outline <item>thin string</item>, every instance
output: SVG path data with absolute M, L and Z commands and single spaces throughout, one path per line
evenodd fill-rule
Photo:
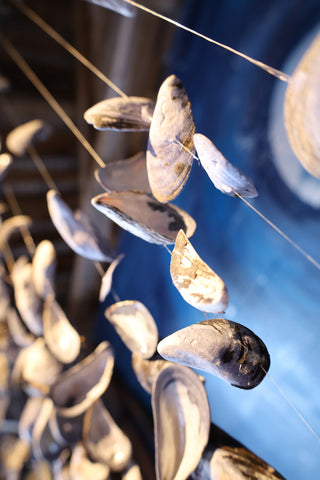
M 232 190 L 235 196 L 240 199 L 259 216 L 281 236 L 297 250 L 301 254 L 311 263 L 320 271 L 320 263 L 316 261 L 313 257 L 304 250 L 278 227 L 249 202 L 242 196 L 233 190 Z M 197 160 L 201 163 L 199 157 L 194 154 L 178 140 L 174 141 L 179 145 Z
M 48 24 L 35 12 L 31 8 L 27 6 L 22 2 L 19 2 L 15 0 L 8 0 L 13 5 L 32 21 L 53 39 L 69 52 L 69 53 L 79 61 L 100 79 L 112 89 L 119 95 L 123 97 L 127 97 L 127 95 L 95 66 L 83 55 L 73 46 L 68 42 L 56 31 Z
M 285 82 L 289 82 L 290 76 L 281 71 L 253 58 L 242 53 L 232 48 L 198 32 L 178 22 L 148 8 L 134 1 L 130 0 L 124 0 L 125 2 L 134 6 L 146 12 L 178 27 L 203 39 L 207 41 L 225 49 L 241 57 L 279 79 Z
M 86 139 L 67 114 L 41 81 L 23 58 L 8 39 L 2 36 L 2 46 L 6 52 L 22 71 L 48 103 L 72 132 L 100 167 L 105 167 L 105 164 L 101 158 L 91 145 Z
M 275 381 L 267 371 L 260 364 L 260 367 L 266 375 L 271 381 L 283 397 L 298 416 L 300 419 L 310 431 L 320 444 L 320 438 L 310 425 L 305 419 L 299 411 Z
M 27 151 L 34 164 L 38 170 L 49 189 L 51 189 L 56 190 L 59 194 L 59 190 L 56 184 L 48 170 L 44 162 L 37 151 L 34 146 L 30 146 Z
M 168 246 L 166 245 L 168 244 L 163 243 L 163 246 L 169 253 L 171 257 L 172 253 Z
M 3 192 L 13 214 L 14 215 L 22 215 L 22 213 L 12 188 L 10 185 L 5 185 L 3 188 Z M 31 235 L 30 230 L 25 224 L 24 226 L 20 226 L 20 231 L 27 249 L 29 253 L 30 257 L 32 257 L 35 251 L 36 246 Z

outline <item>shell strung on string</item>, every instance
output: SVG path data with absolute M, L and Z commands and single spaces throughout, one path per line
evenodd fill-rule
M 52 221 L 59 233 L 72 250 L 78 254 L 93 261 L 105 261 L 110 262 L 114 259 L 114 254 L 105 239 L 101 236 L 98 233 L 90 222 L 89 218 L 84 213 L 79 211 L 75 215 L 62 199 L 58 192 L 54 190 L 50 190 L 47 194 L 47 200 L 49 212 Z
M 156 353 L 152 358 L 148 359 L 144 359 L 138 353 L 132 352 L 132 367 L 138 380 L 140 384 L 144 389 L 147 393 L 151 394 L 153 385 L 161 371 L 171 365 L 171 367 L 174 363 L 163 359 L 160 355 Z
M 154 421 L 155 437 L 156 474 L 157 480 L 185 480 L 196 467 L 208 440 L 210 424 L 210 414 L 207 397 L 204 387 L 196 374 L 191 370 L 183 366 L 175 365 L 164 369 L 159 375 L 153 387 L 152 396 L 152 408 Z
M 187 237 L 191 237 L 195 230 L 196 224 L 192 217 L 176 206 L 171 204 L 161 204 L 152 197 L 146 194 L 130 192 L 113 192 L 99 195 L 95 197 L 91 200 L 92 205 L 124 229 L 148 242 L 158 244 L 170 244 L 174 243 L 178 232 L 181 228 L 186 233 Z
M 146 156 L 144 152 L 140 152 L 135 155 L 127 159 L 108 163 L 105 167 L 97 169 L 95 172 L 95 178 L 104 189 L 109 192 L 114 191 L 121 192 L 130 191 L 134 191 L 147 193 L 151 193 L 151 191 L 148 180 L 146 164 Z
M 50 126 L 42 120 L 36 119 L 23 124 L 19 126 L 14 129 L 7 135 L 6 142 L 6 146 L 9 151 L 14 155 L 19 156 L 23 156 L 27 151 L 30 146 L 38 142 L 44 141 L 48 139 L 50 134 L 52 130 Z
M 13 479 L 17 479 L 21 478 L 22 470 L 25 464 L 30 456 L 30 448 L 28 444 L 24 441 L 17 437 L 8 435 L 9 436 L 2 435 L 1 438 L 0 462 L 3 478 L 10 480 Z
M 24 324 L 15 308 L 9 307 L 6 313 L 8 330 L 13 341 L 16 345 L 22 348 L 29 346 L 33 343 L 36 337 L 30 332 L 26 329 Z
M 111 345 L 107 342 L 101 342 L 98 346 L 91 354 L 71 368 L 59 375 L 55 383 L 51 388 L 50 395 L 56 407 L 58 414 L 67 417 L 73 417 L 81 415 L 87 409 L 102 395 L 109 385 L 113 371 L 114 361 L 114 357 Z
M 29 392 L 29 394 L 40 394 L 39 393 L 47 394 L 51 385 L 56 381 L 57 377 L 61 371 L 62 366 L 48 350 L 42 337 L 36 339 L 33 344 L 20 350 L 16 360 L 12 374 L 13 383 L 22 384 L 23 388 Z
M 120 254 L 114 259 L 103 276 L 101 280 L 99 295 L 99 302 L 103 302 L 110 292 L 112 287 L 112 283 L 113 275 L 114 271 L 120 262 L 124 257 L 125 256 L 124 254 Z
M 147 152 L 147 167 L 149 183 L 154 197 L 159 201 L 165 203 L 173 199 L 179 194 L 185 183 L 191 170 L 194 152 L 193 137 L 195 126 L 192 113 L 191 105 L 184 88 L 180 80 L 175 75 L 171 75 L 164 81 L 159 90 L 156 104 L 150 128 Z
M 0 250 L 4 249 L 9 240 L 11 235 L 22 228 L 25 228 L 30 226 L 32 222 L 30 216 L 20 215 L 16 215 L 6 220 L 1 223 L 0 234 Z
M 240 195 L 244 197 L 252 198 L 256 197 L 258 193 L 252 181 L 240 170 L 225 158 L 222 154 L 208 138 L 201 134 L 194 134 L 193 140 L 202 166 L 217 189 L 218 189 L 223 193 L 231 196 Z
M 290 144 L 293 150 L 303 167 L 312 175 L 317 178 L 320 178 L 320 139 L 319 135 L 320 127 L 320 97 L 319 88 L 320 66 L 320 34 L 318 34 L 304 55 L 290 78 L 285 97 L 284 106 L 284 113 L 285 125 Z
M 228 305 L 228 293 L 225 285 L 223 281 L 200 257 L 195 250 L 182 230 L 180 230 L 177 236 L 174 249 L 172 252 L 170 267 L 170 272 L 173 283 L 187 303 L 202 311 L 213 313 L 223 313 Z
M 103 100 L 87 110 L 84 114 L 84 118 L 86 122 L 93 125 L 95 129 L 104 130 L 139 131 L 143 130 L 145 131 L 149 130 L 150 125 L 154 109 L 154 103 L 150 98 L 136 97 L 118 97 Z
M 28 473 L 22 478 L 25 480 L 53 480 L 51 465 L 48 461 L 44 460 L 36 460 L 38 461 L 33 461 L 31 465 L 29 467 Z
M 134 300 L 128 300 L 115 303 L 106 309 L 105 316 L 112 324 L 123 341 L 130 351 L 138 354 L 143 358 L 149 358 L 155 353 L 158 341 L 158 332 L 156 324 L 150 312 L 141 302 Z
M 107 466 L 97 462 L 93 462 L 88 458 L 87 453 L 82 443 L 78 443 L 73 447 L 72 451 L 69 470 L 70 480 L 107 480 L 109 476 L 110 470 Z
M 20 257 L 14 264 L 11 274 L 14 290 L 14 294 L 16 306 L 23 321 L 30 331 L 37 336 L 41 335 L 43 331 L 42 312 L 42 301 L 37 294 L 33 283 L 32 266 L 28 261 L 26 257 Z
M 244 480 L 250 479 L 253 480 L 270 480 L 285 479 L 276 470 L 251 452 L 245 448 L 233 447 L 224 446 L 215 450 L 210 461 L 210 479 L 221 479 Z
M 81 342 L 79 334 L 70 323 L 65 314 L 55 299 L 49 298 L 44 302 L 43 317 L 43 328 L 44 338 L 49 349 L 56 359 L 65 364 L 73 362 L 78 356 L 80 352 Z
M 56 268 L 56 254 L 54 246 L 49 240 L 44 240 L 37 245 L 32 262 L 32 269 L 33 283 L 38 296 L 44 299 L 48 297 L 54 297 L 55 295 L 54 283 Z
M 44 401 L 44 397 L 38 396 L 33 397 L 29 397 L 26 402 L 20 416 L 18 429 L 19 433 L 19 437 L 26 442 L 31 443 L 32 439 L 32 433 L 34 426 L 35 422 L 39 415 Z
M 189 326 L 175 332 L 159 342 L 157 349 L 161 356 L 171 361 L 208 372 L 220 378 L 230 384 L 243 389 L 250 389 L 255 387 L 263 380 L 270 365 L 270 358 L 266 347 L 262 340 L 250 330 L 242 325 L 222 318 L 217 318 L 200 322 Z
M 50 461 L 57 459 L 63 449 L 63 446 L 59 445 L 53 435 L 50 429 L 49 419 L 54 409 L 53 401 L 49 398 L 44 398 L 38 415 L 36 417 L 32 431 L 31 439 L 32 450 L 33 456 L 37 459 L 46 459 Z
M 55 430 L 59 433 L 55 436 L 62 438 L 68 445 L 77 443 L 82 440 L 83 431 L 83 427 L 84 413 L 74 417 L 65 417 L 59 414 L 58 414 L 55 409 L 50 419 L 51 423 L 55 425 Z
M 0 181 L 4 178 L 9 169 L 10 166 L 12 165 L 13 159 L 12 155 L 8 153 L 4 153 L 0 154 Z
M 131 442 L 114 421 L 107 409 L 103 405 L 102 401 L 98 400 L 88 410 L 85 415 L 84 421 L 83 436 L 84 444 L 92 459 L 108 466 L 113 471 L 120 471 L 127 466 L 131 458 L 132 450 Z

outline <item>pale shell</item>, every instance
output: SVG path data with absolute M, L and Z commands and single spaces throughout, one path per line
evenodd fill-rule
M 7 135 L 6 142 L 7 149 L 14 155 L 19 156 L 23 156 L 27 151 L 29 147 L 35 143 L 47 140 L 51 132 L 51 127 L 43 121 L 37 119 L 28 122 L 19 126 L 14 129 Z
M 55 295 L 54 283 L 56 267 L 56 252 L 53 243 L 48 240 L 44 240 L 38 244 L 35 251 L 32 262 L 32 269 L 33 283 L 38 296 L 44 299 L 48 297 L 54 297 Z

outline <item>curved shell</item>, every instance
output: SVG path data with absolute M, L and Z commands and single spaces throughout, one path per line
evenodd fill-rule
M 58 192 L 54 190 L 50 190 L 47 194 L 47 200 L 49 212 L 52 221 L 61 236 L 73 251 L 84 257 L 94 261 L 104 261 L 111 262 L 114 257 L 114 255 L 105 239 L 102 239 L 92 226 L 86 215 L 82 212 L 77 212 L 75 215 L 62 199 Z
M 71 457 L 69 470 L 70 480 L 108 480 L 110 470 L 107 466 L 100 463 L 90 461 L 87 455 L 86 451 L 82 443 L 77 443 L 73 448 Z
M 234 386 L 245 389 L 255 388 L 263 380 L 270 365 L 270 358 L 266 347 L 262 340 L 250 330 L 242 325 L 222 318 L 217 318 L 200 322 L 177 331 L 159 342 L 157 349 L 161 356 L 167 359 L 187 366 L 205 371 L 215 375 Z
M 22 349 L 19 353 L 15 363 L 12 375 L 12 380 L 16 383 L 24 383 L 29 392 L 33 392 L 35 390 L 38 395 L 39 392 L 47 394 L 50 386 L 54 383 L 62 368 L 61 363 L 56 360 L 46 347 L 44 340 L 40 337 L 34 341 L 31 345 Z
M 20 257 L 15 263 L 12 270 L 11 275 L 14 288 L 14 293 L 16 306 L 24 323 L 33 334 L 37 336 L 41 335 L 43 331 L 42 312 L 42 301 L 37 294 L 33 283 L 32 266 L 28 261 L 26 257 Z
M 48 297 L 55 297 L 54 282 L 56 267 L 56 254 L 54 246 L 49 240 L 44 240 L 37 245 L 32 262 L 32 268 L 33 282 L 37 295 L 44 299 Z
M 320 127 L 320 97 L 319 88 L 320 66 L 320 35 L 319 33 L 302 58 L 299 63 L 290 79 L 286 92 L 284 106 L 284 113 L 285 125 L 290 143 L 293 150 L 303 167 L 312 175 L 317 178 L 320 178 L 320 139 L 319 135 Z
M 131 463 L 130 463 L 122 473 L 121 478 L 121 480 L 144 480 L 142 479 L 142 475 L 140 469 L 140 468 L 137 464 Z
M 132 452 L 131 442 L 128 438 L 121 430 L 114 421 L 110 414 L 104 406 L 101 400 L 97 400 L 88 410 L 85 415 L 84 419 L 83 438 L 84 444 L 91 457 L 95 460 L 108 466 L 113 471 L 119 471 L 126 467 L 130 460 Z
M 200 257 L 195 250 L 182 230 L 180 230 L 177 236 L 174 249 L 172 252 L 170 267 L 170 272 L 173 283 L 185 301 L 194 307 L 204 312 L 217 313 L 223 313 L 226 309 L 228 305 L 228 293 L 225 285 L 223 281 Z
M 2 180 L 6 174 L 13 161 L 13 156 L 8 153 L 4 153 L 0 154 L 0 180 Z
M 147 167 L 149 183 L 154 197 L 160 202 L 166 203 L 174 198 L 179 194 L 185 183 L 190 173 L 193 161 L 194 147 L 193 140 L 193 136 L 195 129 L 190 101 L 181 82 L 175 75 L 171 75 L 164 81 L 159 90 L 156 104 L 150 128 L 147 152 Z
M 154 421 L 155 437 L 156 471 L 156 480 L 185 480 L 196 467 L 208 440 L 210 425 L 210 414 L 206 392 L 201 382 L 195 373 L 183 366 L 175 365 L 164 369 L 159 375 L 152 391 L 152 408 Z
M 150 359 L 145 359 L 136 353 L 132 352 L 132 367 L 138 380 L 140 384 L 144 389 L 147 393 L 151 394 L 153 385 L 161 371 L 171 365 L 171 366 L 175 364 L 160 357 L 157 353 Z
M 20 215 L 16 215 L 6 220 L 1 223 L 0 234 L 0 251 L 4 248 L 8 242 L 11 235 L 18 230 L 22 228 L 29 227 L 32 222 L 30 216 Z
M 60 454 L 62 450 L 62 446 L 57 443 L 50 430 L 49 418 L 52 414 L 54 407 L 52 400 L 48 398 L 44 398 L 41 407 L 34 424 L 32 431 L 32 450 L 33 456 L 37 459 L 47 459 L 51 461 L 56 459 Z
M 124 257 L 125 256 L 124 254 L 120 254 L 114 259 L 103 276 L 101 280 L 100 288 L 99 293 L 99 302 L 103 302 L 110 292 L 112 287 L 112 283 L 113 275 L 114 271 L 120 262 Z
M 31 443 L 32 437 L 32 433 L 37 417 L 38 417 L 45 399 L 44 397 L 36 396 L 34 397 L 29 397 L 26 402 L 20 416 L 18 429 L 19 433 L 19 437 L 26 442 Z
M 117 302 L 106 309 L 105 316 L 115 328 L 117 332 L 127 347 L 133 352 L 135 352 L 143 358 L 150 358 L 156 350 L 158 339 L 158 332 L 156 324 L 150 312 L 141 302 L 134 300 L 127 300 L 125 301 Z
M 31 145 L 40 141 L 45 141 L 49 136 L 51 132 L 51 127 L 43 121 L 38 119 L 35 119 L 19 126 L 12 130 L 7 136 L 6 141 L 6 145 L 9 151 L 13 154 L 17 156 L 23 156 Z
M 252 198 L 256 197 L 258 193 L 252 181 L 244 173 L 225 158 L 222 154 L 208 138 L 201 134 L 194 134 L 193 139 L 201 164 L 216 188 L 220 190 L 223 193 L 232 196 L 240 195 L 244 197 Z
M 114 362 L 114 358 L 112 348 L 108 342 L 101 342 L 98 346 L 91 354 L 71 368 L 61 374 L 51 388 L 50 395 L 56 407 L 58 414 L 67 417 L 73 417 L 78 416 L 86 410 L 104 393 L 110 382 L 113 370 Z
M 49 349 L 56 359 L 65 364 L 73 362 L 78 356 L 80 352 L 81 342 L 79 334 L 72 326 L 61 308 L 55 299 L 48 298 L 44 303 L 43 318 L 43 326 L 44 338 Z
M 140 152 L 128 159 L 107 163 L 104 168 L 100 168 L 95 171 L 95 178 L 104 189 L 108 192 L 115 191 L 119 192 L 130 191 L 134 191 L 147 193 L 151 193 L 150 186 L 148 180 L 146 164 L 146 155 L 144 152 Z
M 154 103 L 151 99 L 142 97 L 118 97 L 120 96 L 104 100 L 96 104 L 85 112 L 84 117 L 86 122 L 93 125 L 95 129 L 104 130 L 111 130 L 132 131 L 149 130 L 154 108 Z
M 22 322 L 16 309 L 9 307 L 6 314 L 7 316 L 7 324 L 10 335 L 14 343 L 18 346 L 22 348 L 26 347 L 32 344 L 35 340 L 35 336 L 26 329 L 23 322 Z
M 113 192 L 99 195 L 93 198 L 91 202 L 96 208 L 120 226 L 135 235 L 151 243 L 160 244 L 170 244 L 174 243 L 178 232 L 181 229 L 186 232 L 187 237 L 191 237 L 195 231 L 196 225 L 195 221 L 186 212 L 172 204 L 165 205 L 158 202 L 150 196 L 146 194 L 130 192 Z

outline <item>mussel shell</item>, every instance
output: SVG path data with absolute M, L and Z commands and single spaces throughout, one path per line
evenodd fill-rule
M 242 325 L 222 318 L 217 318 L 200 322 L 177 331 L 159 342 L 157 349 L 161 356 L 171 361 L 208 372 L 215 375 L 234 386 L 244 389 L 250 389 L 255 387 L 263 380 L 270 365 L 270 358 L 266 347 L 262 340 L 250 330 Z
M 144 130 L 149 130 L 154 108 L 154 103 L 150 98 L 136 97 L 121 97 L 116 97 L 101 101 L 87 110 L 84 115 L 84 118 L 86 122 L 93 125 L 96 129 L 103 130 L 139 131 Z
M 57 442 L 50 428 L 49 420 L 54 410 L 54 406 L 52 400 L 48 398 L 44 398 L 40 411 L 35 421 L 32 433 L 32 452 L 34 457 L 38 459 L 45 459 L 52 461 L 58 458 L 65 445 L 62 445 Z
M 184 232 L 180 230 L 177 236 L 174 249 L 172 253 L 170 265 L 170 272 L 173 283 L 185 301 L 194 307 L 202 311 L 213 313 L 223 313 L 228 305 L 228 293 L 225 285 L 222 279 L 202 260 L 193 247 Z
M 114 257 L 114 255 L 105 239 L 103 239 L 91 224 L 89 219 L 84 213 L 79 211 L 75 215 L 55 190 L 50 190 L 47 194 L 47 200 L 49 212 L 52 221 L 61 236 L 73 251 L 84 257 L 94 261 L 104 261 L 111 262 Z
M 127 159 L 107 163 L 105 167 L 97 169 L 95 172 L 95 178 L 104 189 L 104 190 L 109 192 L 114 191 L 120 192 L 129 191 L 135 191 L 137 192 L 152 193 L 149 185 L 146 164 L 146 155 L 144 152 L 140 152 L 135 155 Z
M 19 126 L 14 129 L 7 135 L 6 140 L 6 145 L 8 150 L 13 154 L 17 156 L 23 156 L 31 145 L 40 141 L 45 141 L 49 136 L 51 132 L 51 127 L 42 120 L 37 119 L 28 122 Z
M 1 223 L 0 234 L 0 250 L 3 250 L 8 242 L 11 235 L 21 228 L 25 228 L 30 226 L 32 222 L 30 216 L 20 215 L 16 215 L 6 220 Z
M 179 194 L 185 183 L 190 173 L 192 165 L 194 152 L 193 137 L 195 129 L 190 101 L 181 82 L 175 75 L 171 75 L 164 81 L 159 90 L 156 104 L 150 128 L 147 152 L 147 167 L 149 183 L 154 197 L 160 202 L 165 203 L 173 199 Z M 179 141 L 183 146 L 178 143 Z
M 258 193 L 252 181 L 244 173 L 225 158 L 222 154 L 208 138 L 201 134 L 196 134 L 192 137 L 202 166 L 217 189 L 218 189 L 223 193 L 232 196 L 240 195 L 244 197 L 252 198 L 256 197 Z
M 123 341 L 132 352 L 135 352 L 144 358 L 150 358 L 156 350 L 158 339 L 158 332 L 156 324 L 150 312 L 141 302 L 134 300 L 127 300 L 125 301 L 117 302 L 106 309 L 105 316 L 112 324 Z
M 99 195 L 93 198 L 91 202 L 96 208 L 120 226 L 135 235 L 151 243 L 160 244 L 170 244 L 174 243 L 178 232 L 181 229 L 186 232 L 187 237 L 191 237 L 195 231 L 196 225 L 195 221 L 186 212 L 174 205 L 170 204 L 165 205 L 160 203 L 150 196 L 146 194 L 133 192 L 113 192 Z
M 95 460 L 108 466 L 113 471 L 121 471 L 129 463 L 132 453 L 132 448 L 130 440 L 122 431 L 115 422 L 108 411 L 104 406 L 101 400 L 97 400 L 88 410 L 85 415 L 84 419 L 83 438 L 84 444 L 91 457 Z
M 48 297 L 54 297 L 55 293 L 54 286 L 54 282 L 56 267 L 56 254 L 54 246 L 49 240 L 44 240 L 38 244 L 35 251 L 32 262 L 32 269 L 33 281 L 36 292 L 40 297 L 44 299 Z
M 26 347 L 32 344 L 36 337 L 26 329 L 24 324 L 15 308 L 9 307 L 7 310 L 7 324 L 10 335 L 14 343 L 18 346 L 22 348 Z
M 114 359 L 112 348 L 108 342 L 101 342 L 98 346 L 90 355 L 80 362 L 60 375 L 52 386 L 50 391 L 50 395 L 56 407 L 58 414 L 67 417 L 75 417 L 80 415 L 86 410 L 104 393 L 110 382 L 113 371 Z
M 12 165 L 13 159 L 12 155 L 11 155 L 8 153 L 4 153 L 0 154 L 0 180 L 2 180 L 5 176 L 8 171 L 10 166 Z
M 31 444 L 32 438 L 32 434 L 35 423 L 39 415 L 45 400 L 45 397 L 36 396 L 34 397 L 29 397 L 26 402 L 20 416 L 19 423 L 19 437 L 25 441 Z
M 121 478 L 121 480 L 142 480 L 142 476 L 141 471 L 139 465 L 132 463 L 130 463 L 122 473 Z
M 103 302 L 110 292 L 112 287 L 112 285 L 113 275 L 114 271 L 120 262 L 124 257 L 124 254 L 120 254 L 112 261 L 107 270 L 103 276 L 101 280 L 100 288 L 99 293 L 99 302 Z
M 284 111 L 285 125 L 290 144 L 293 150 L 303 167 L 312 175 L 317 178 L 320 178 L 320 140 L 319 136 L 320 124 L 320 115 L 319 111 L 320 99 L 319 87 L 320 67 L 319 56 L 320 58 L 320 34 L 318 34 L 304 55 L 290 78 L 286 92 L 284 104 Z
M 56 357 L 56 359 L 65 364 L 73 362 L 78 356 L 80 352 L 81 340 L 78 333 L 70 323 L 63 311 L 54 298 L 49 298 L 44 302 L 43 319 L 43 325 L 44 337 L 47 345 L 52 354 Z
M 140 384 L 144 389 L 147 393 L 151 394 L 153 385 L 161 371 L 171 365 L 175 364 L 163 359 L 160 355 L 156 353 L 152 358 L 148 359 L 144 359 L 138 353 L 132 352 L 132 367 L 138 380 Z
M 205 389 L 198 377 L 192 370 L 176 364 L 162 370 L 153 386 L 152 395 L 152 408 L 154 421 L 155 439 L 156 473 L 157 480 L 185 480 L 196 467 L 208 440 L 210 425 L 210 413 Z
M 69 470 L 70 480 L 106 480 L 109 476 L 110 469 L 107 466 L 97 462 L 93 462 L 88 458 L 87 453 L 82 443 L 77 443 L 73 448 L 71 457 L 70 462 L 70 466 Z
M 30 331 L 37 336 L 41 335 L 43 331 L 42 312 L 42 300 L 37 294 L 33 283 L 32 266 L 28 261 L 26 257 L 20 257 L 15 263 L 11 273 L 11 276 L 14 288 L 14 293 L 16 306 L 23 321 Z

